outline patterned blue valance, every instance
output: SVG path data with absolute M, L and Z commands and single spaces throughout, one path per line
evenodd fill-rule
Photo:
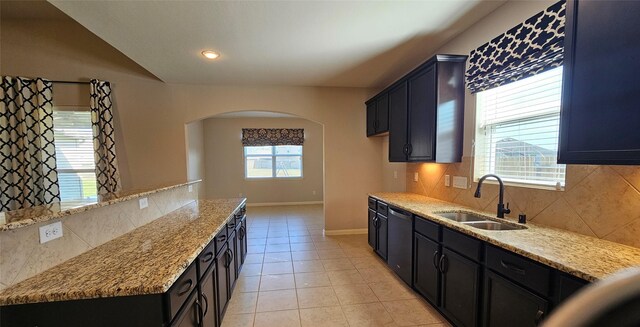
M 287 145 L 303 145 L 304 139 L 304 129 L 276 128 L 277 129 L 254 128 L 242 128 L 242 144 L 245 146 L 264 146 Z
M 466 73 L 466 79 L 467 87 L 474 93 L 502 85 L 543 72 L 551 68 L 561 66 L 563 62 L 564 30 L 565 24 L 565 12 L 566 0 L 562 0 L 557 3 L 476 49 L 471 52 L 469 59 L 469 67 Z

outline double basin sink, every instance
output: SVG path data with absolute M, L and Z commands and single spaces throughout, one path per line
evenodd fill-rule
M 527 229 L 527 227 L 525 226 L 508 223 L 504 223 L 491 220 L 486 217 L 470 213 L 459 212 L 457 213 L 437 213 L 439 216 L 462 223 L 469 226 L 480 229 L 487 230 L 516 230 Z

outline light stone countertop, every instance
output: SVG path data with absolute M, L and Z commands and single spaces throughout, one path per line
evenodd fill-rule
M 123 191 L 119 192 L 116 196 L 109 198 L 103 198 L 98 201 L 86 201 L 80 200 L 68 201 L 64 201 L 22 209 L 4 212 L 3 219 L 0 220 L 0 231 L 11 230 L 32 225 L 38 223 L 64 217 L 70 215 L 79 213 L 117 203 L 139 198 L 153 194 L 201 182 L 201 180 L 195 180 L 184 183 L 168 185 L 154 188 Z
M 193 202 L 117 238 L 8 288 L 0 292 L 0 306 L 31 303 L 151 294 L 165 293 L 222 228 L 226 228 L 226 222 L 233 217 L 234 212 L 247 201 L 243 198 L 236 199 L 202 200 Z
M 623 268 L 640 265 L 640 249 L 592 237 L 548 227 L 527 223 L 527 229 L 498 231 L 478 229 L 440 216 L 436 213 L 449 212 L 472 212 L 487 216 L 495 217 L 495 212 L 491 213 L 479 211 L 455 204 L 411 193 L 373 193 L 369 195 L 394 207 L 399 208 L 438 223 L 451 229 L 456 230 L 489 243 L 508 250 L 572 275 L 592 282 L 603 278 Z M 507 219 L 508 222 L 517 223 L 513 220 Z M 503 221 L 494 217 L 493 220 Z

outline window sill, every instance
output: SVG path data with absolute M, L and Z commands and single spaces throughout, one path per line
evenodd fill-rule
M 288 181 L 303 180 L 303 177 L 268 177 L 252 178 L 244 177 L 245 181 L 272 181 Z
M 509 181 L 504 181 L 504 185 L 506 186 L 524 188 L 537 189 L 541 190 L 565 192 L 565 185 L 562 185 L 560 189 L 559 189 L 554 186 L 545 185 L 528 183 L 521 183 Z M 498 181 L 494 179 L 486 179 L 483 183 L 495 185 L 499 185 Z M 479 179 L 474 177 L 473 183 L 477 183 Z

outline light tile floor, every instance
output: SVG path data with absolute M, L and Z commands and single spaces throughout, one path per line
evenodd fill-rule
M 324 224 L 321 205 L 302 206 L 248 207 L 248 255 L 228 307 L 222 326 L 227 327 L 246 326 L 273 327 L 304 326 L 421 326 L 440 327 L 449 325 L 441 315 L 395 276 L 368 246 L 367 235 L 323 236 Z

